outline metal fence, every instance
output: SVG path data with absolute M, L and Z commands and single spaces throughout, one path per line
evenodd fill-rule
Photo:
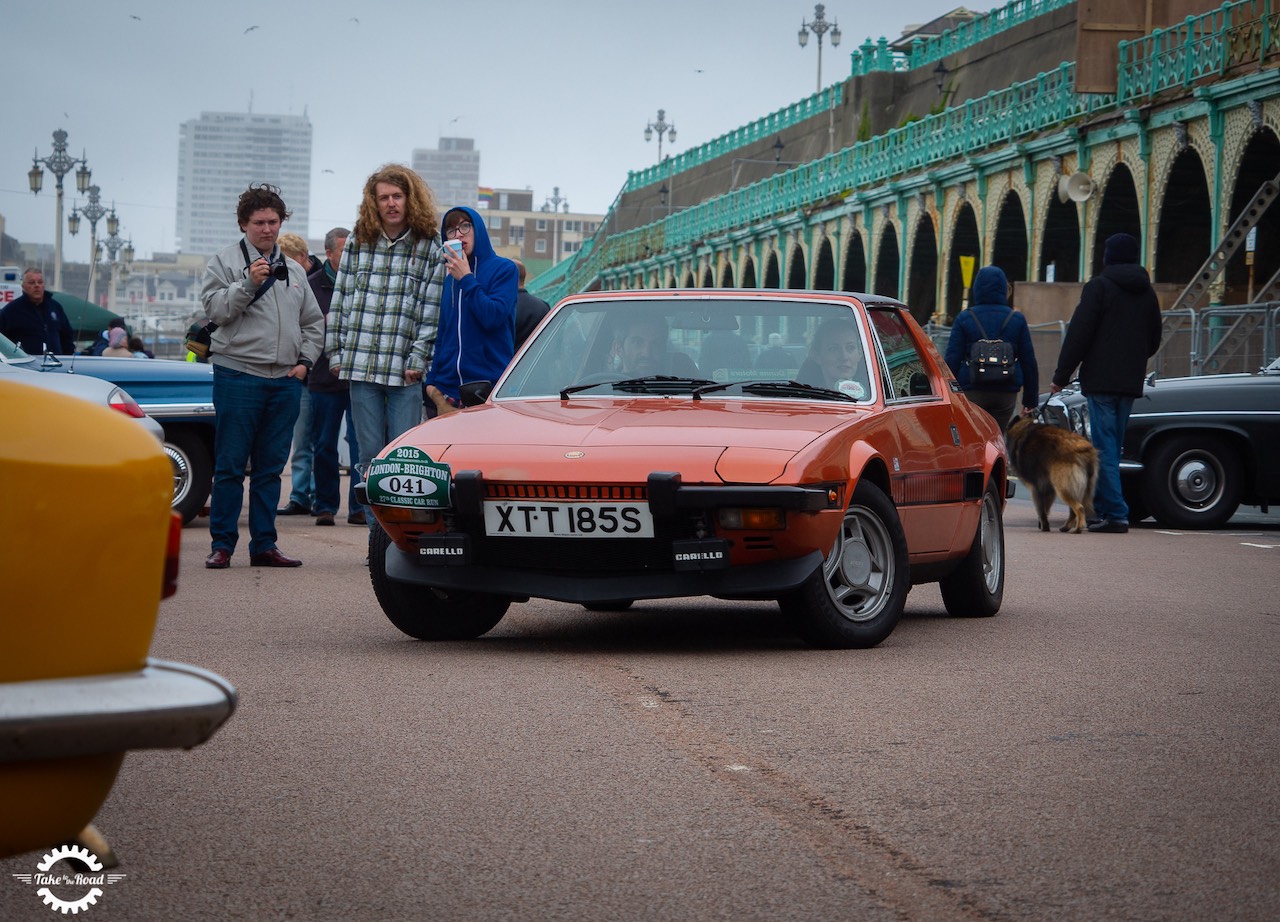
M 1273 361 L 1280 353 L 1280 301 L 1259 304 L 1164 312 L 1162 342 L 1157 354 L 1148 362 L 1148 369 L 1161 378 L 1233 373 L 1253 373 Z M 1043 386 L 1047 386 L 1068 327 L 1064 321 L 1029 325 Z M 945 353 L 952 327 L 931 322 L 925 326 L 926 333 L 941 353 Z

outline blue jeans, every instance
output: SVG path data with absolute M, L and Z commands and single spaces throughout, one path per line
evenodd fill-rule
M 281 474 L 288 459 L 292 428 L 298 412 L 302 383 L 293 377 L 265 378 L 214 365 L 213 401 L 216 409 L 214 475 L 210 512 L 212 548 L 234 552 L 238 539 L 238 523 L 243 504 L 243 485 L 247 466 L 250 470 L 249 506 L 250 554 L 260 554 L 276 547 L 275 515 L 281 492 Z
M 1122 493 L 1119 467 L 1127 424 L 1134 401 L 1133 397 L 1105 394 L 1086 394 L 1089 415 L 1091 438 L 1099 456 L 1099 472 L 1094 495 L 1094 513 L 1103 519 L 1128 522 L 1129 510 Z
M 315 448 L 314 467 L 316 494 L 314 510 L 317 514 L 324 512 L 336 514 L 339 510 L 341 486 L 341 475 L 338 450 L 338 441 L 344 415 L 350 416 L 350 396 L 348 391 L 330 392 L 315 391 L 311 394 L 312 404 L 312 422 Z M 359 458 L 358 442 L 353 426 L 349 421 L 347 432 L 348 447 L 354 464 Z M 356 499 L 354 488 L 357 476 L 350 477 L 348 495 L 348 514 L 358 512 L 363 508 Z
M 392 440 L 423 421 L 423 391 L 420 382 L 399 387 L 352 381 L 350 385 L 351 412 L 359 448 L 359 473 L 353 476 L 363 481 L 363 472 L 374 458 Z M 368 521 L 371 530 L 376 524 L 376 519 L 370 515 Z
M 312 408 L 310 391 L 304 386 L 301 390 L 299 409 L 292 436 L 291 487 L 290 500 L 311 509 L 315 490 L 313 473 L 314 434 L 312 424 Z

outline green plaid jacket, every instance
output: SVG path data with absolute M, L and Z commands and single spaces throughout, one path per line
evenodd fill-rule
M 424 239 L 409 231 L 393 241 L 381 234 L 373 246 L 358 244 L 353 235 L 343 249 L 327 323 L 324 352 L 330 357 L 330 370 L 345 380 L 395 386 L 405 386 L 405 371 L 425 371 L 431 361 L 438 324 L 444 272 L 439 238 Z

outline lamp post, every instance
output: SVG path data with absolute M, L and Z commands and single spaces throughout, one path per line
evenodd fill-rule
M 675 143 L 676 135 L 674 123 L 667 123 L 665 119 L 665 109 L 659 109 L 657 113 L 657 120 L 647 124 L 644 133 L 646 142 L 650 141 L 656 131 L 658 139 L 658 156 L 657 161 L 660 165 L 662 159 L 662 147 L 664 132 L 671 143 Z
M 54 272 L 54 290 L 62 290 L 62 234 L 63 212 L 63 177 L 79 164 L 76 174 L 77 189 L 82 194 L 86 193 L 89 187 L 91 175 L 85 157 L 77 159 L 68 155 L 66 142 L 68 135 L 65 130 L 59 129 L 53 132 L 53 153 L 48 157 L 40 158 L 37 150 L 33 155 L 33 167 L 28 173 L 29 185 L 33 194 L 39 194 L 43 183 L 43 166 L 48 167 L 56 179 L 56 218 Z
M 121 279 L 127 277 L 134 250 L 119 234 L 119 222 L 113 207 L 107 216 L 106 227 L 108 235 L 103 242 L 107 252 L 110 271 L 107 307 L 114 312 L 116 304 L 117 254 L 121 253 L 122 258 L 119 267 Z
M 107 214 L 107 208 L 100 203 L 100 187 L 95 184 L 88 188 L 89 203 L 83 208 L 78 210 L 75 206 L 68 220 L 68 229 L 73 236 L 77 234 L 82 216 L 89 221 L 91 234 L 90 243 L 91 262 L 86 299 L 92 303 L 95 298 L 97 258 L 97 241 L 96 228 L 98 220 Z
M 553 266 L 558 263 L 560 254 L 559 247 L 559 241 L 561 222 L 556 216 L 560 206 L 563 202 L 565 214 L 569 212 L 569 205 L 566 198 L 562 198 L 559 193 L 559 186 L 554 186 L 552 195 L 545 200 L 541 210 L 552 214 L 553 245 L 552 262 Z
M 821 92 L 822 86 L 822 45 L 824 33 L 831 30 L 831 44 L 833 48 L 839 45 L 841 34 L 837 24 L 833 21 L 828 22 L 824 17 L 825 5 L 820 3 L 815 5 L 814 18 L 812 22 L 803 22 L 798 34 L 799 45 L 803 48 L 807 45 L 810 29 L 818 38 L 817 53 L 817 83 L 815 92 Z

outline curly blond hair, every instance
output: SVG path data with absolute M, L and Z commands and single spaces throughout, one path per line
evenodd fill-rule
M 401 164 L 388 163 L 382 166 L 367 178 L 353 234 L 356 241 L 363 245 L 375 243 L 382 229 L 376 199 L 376 184 L 388 183 L 402 190 L 406 197 L 406 222 L 412 233 L 422 238 L 431 239 L 439 235 L 438 218 L 433 194 L 423 179 L 412 169 Z

